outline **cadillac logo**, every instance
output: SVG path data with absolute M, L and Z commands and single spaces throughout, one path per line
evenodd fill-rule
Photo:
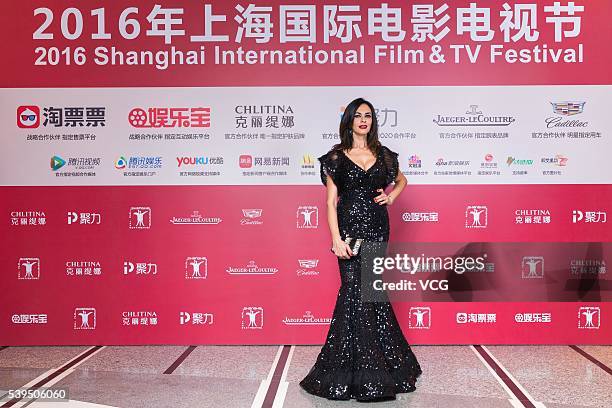
M 565 101 L 563 102 L 550 102 L 553 108 L 553 112 L 557 114 L 565 116 L 569 116 L 578 114 L 583 113 L 585 102 L 569 101 Z

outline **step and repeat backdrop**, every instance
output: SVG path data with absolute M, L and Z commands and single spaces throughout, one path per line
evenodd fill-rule
M 478 2 L 271 1 L 265 2 L 150 1 L 78 3 L 60 0 L 20 2 L 7 0 L 0 22 L 5 60 L 0 81 L 0 170 L 0 345 L 98 344 L 321 344 L 327 333 L 340 282 L 336 258 L 331 254 L 325 200 L 317 158 L 338 142 L 338 124 L 345 106 L 356 97 L 365 97 L 375 105 L 381 142 L 399 154 L 400 168 L 409 181 L 406 190 L 390 208 L 392 252 L 411 261 L 411 271 L 396 268 L 397 281 L 382 273 L 373 285 L 386 289 L 410 344 L 609 344 L 612 340 L 612 281 L 607 265 L 612 252 L 612 230 L 607 219 L 612 201 L 610 40 L 610 1 Z

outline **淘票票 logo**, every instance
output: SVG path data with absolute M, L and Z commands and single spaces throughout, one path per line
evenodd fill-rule
M 24 128 L 29 129 L 38 127 L 40 123 L 40 110 L 38 106 L 28 105 L 23 106 L 19 106 L 17 109 L 17 126 L 20 128 Z
M 478 323 L 489 324 L 496 323 L 496 313 L 475 313 L 457 312 L 456 315 L 456 322 L 459 324 L 480 324 Z

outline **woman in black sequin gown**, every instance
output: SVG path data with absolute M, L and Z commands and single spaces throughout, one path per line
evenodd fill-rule
M 405 177 L 399 170 L 397 154 L 380 144 L 377 133 L 377 122 L 373 106 L 368 102 L 360 98 L 351 102 L 345 110 L 341 120 L 340 133 L 341 142 L 325 155 L 320 157 L 322 182 L 327 186 L 328 221 L 333 241 L 332 251 L 338 256 L 341 284 L 326 341 L 313 367 L 300 384 L 309 393 L 330 399 L 368 401 L 394 399 L 396 394 L 414 391 L 417 378 L 421 373 L 420 365 L 403 335 L 393 310 L 389 302 L 361 302 L 361 252 L 354 256 L 344 240 L 346 236 L 378 242 L 387 242 L 389 237 L 389 220 L 386 206 L 392 204 L 407 183 Z M 395 182 L 394 189 L 387 194 L 384 190 L 391 182 Z

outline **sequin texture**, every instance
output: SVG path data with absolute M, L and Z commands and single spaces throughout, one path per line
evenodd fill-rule
M 347 400 L 352 398 L 363 401 L 394 399 L 396 394 L 414 391 L 417 378 L 423 371 L 402 332 L 389 301 L 372 303 L 361 301 L 361 255 L 356 255 L 347 260 L 338 259 L 341 283 L 327 338 L 313 367 L 300 384 L 309 393 L 330 399 Z M 372 198 L 380 194 L 377 189 L 386 187 L 394 180 L 399 170 L 397 154 L 383 146 L 379 151 L 374 165 L 366 171 L 354 163 L 341 151 L 333 150 L 319 158 L 321 165 L 321 181 L 326 184 L 327 177 L 331 177 L 338 188 L 339 199 L 337 209 L 339 230 L 343 239 L 348 235 L 370 241 L 387 242 L 389 237 L 389 220 L 386 206 L 375 203 Z

